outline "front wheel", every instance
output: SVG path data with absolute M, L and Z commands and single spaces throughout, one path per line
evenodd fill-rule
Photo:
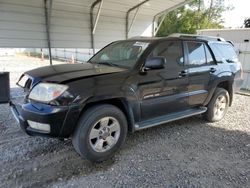
M 230 100 L 229 96 L 228 91 L 222 88 L 217 88 L 212 98 L 207 107 L 208 107 L 208 109 L 206 113 L 204 114 L 206 119 L 211 122 L 213 122 L 220 121 L 225 115 L 227 111 L 229 106 L 229 102 Z
M 112 105 L 99 105 L 92 107 L 86 111 L 80 119 L 77 128 L 74 133 L 73 138 L 73 145 L 77 152 L 83 157 L 91 161 L 98 162 L 106 160 L 112 156 L 120 147 L 124 143 L 127 132 L 127 123 L 126 118 L 122 111 L 116 107 Z

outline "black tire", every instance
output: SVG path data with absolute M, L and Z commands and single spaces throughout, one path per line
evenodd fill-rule
M 216 122 L 222 120 L 225 115 L 227 111 L 229 106 L 230 98 L 228 93 L 227 90 L 226 90 L 222 88 L 216 88 L 216 89 L 212 98 L 209 103 L 207 107 L 208 108 L 206 113 L 204 115 L 205 119 L 209 121 L 210 122 Z M 220 115 L 216 115 L 216 109 L 217 111 L 219 107 L 216 106 L 219 106 L 215 103 L 221 98 L 219 97 L 225 97 L 225 101 L 226 101 L 224 110 L 222 111 Z
M 103 104 L 105 105 L 97 105 L 90 108 L 80 117 L 76 130 L 74 132 L 72 142 L 75 149 L 80 155 L 82 157 L 93 162 L 100 162 L 108 159 L 112 157 L 114 154 L 121 146 L 124 142 L 127 134 L 127 121 L 125 116 L 123 112 L 115 106 L 107 104 Z M 120 129 L 119 130 L 119 137 L 117 137 L 116 143 L 109 149 L 107 151 L 99 152 L 95 151 L 95 148 L 93 148 L 92 141 L 90 138 L 90 134 L 91 130 L 95 129 L 96 123 L 106 117 L 113 118 L 118 121 Z M 100 128 L 101 130 L 101 126 L 100 124 Z

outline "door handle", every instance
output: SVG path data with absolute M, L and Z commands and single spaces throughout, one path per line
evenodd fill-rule
M 212 73 L 216 72 L 216 68 L 212 67 L 210 70 L 210 73 Z
M 184 71 L 179 72 L 179 77 L 183 77 L 187 76 L 188 72 L 186 70 L 182 70 Z

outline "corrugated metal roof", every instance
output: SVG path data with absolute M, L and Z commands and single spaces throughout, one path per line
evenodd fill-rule
M 44 7 L 44 0 L 0 0 L 0 47 L 33 47 L 42 48 L 47 47 L 47 42 Z M 51 25 L 50 29 L 51 37 L 51 47 L 62 48 L 91 48 L 90 25 L 90 8 L 94 0 L 53 0 L 51 15 Z M 95 47 L 100 48 L 112 41 L 126 38 L 126 12 L 132 7 L 142 2 L 144 0 L 125 0 L 121 1 L 115 0 L 104 0 L 95 34 Z M 186 0 L 150 0 L 142 5 L 139 10 L 136 19 L 130 32 L 129 37 L 141 35 L 147 27 L 148 27 L 152 24 L 153 16 L 162 11 L 184 2 Z M 132 21 L 134 12 L 134 10 L 128 20 Z M 96 15 L 98 6 L 93 10 Z

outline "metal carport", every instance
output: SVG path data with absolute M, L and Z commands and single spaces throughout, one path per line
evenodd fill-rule
M 153 25 L 152 36 L 157 29 L 157 23 L 161 23 L 158 19 L 168 12 L 184 5 L 192 0 L 125 0 L 121 1 L 115 0 L 73 0 L 69 1 L 65 0 L 0 0 L 0 47 L 7 48 L 75 48 L 98 49 L 110 42 L 116 40 L 128 38 L 134 36 L 139 36 L 151 25 Z

